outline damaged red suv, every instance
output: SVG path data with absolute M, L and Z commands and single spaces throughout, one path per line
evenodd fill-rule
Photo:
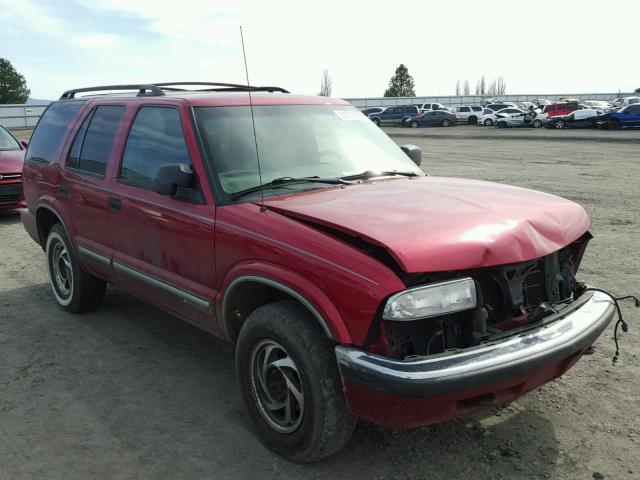
M 419 167 L 421 151 L 415 146 L 399 147 L 352 106 L 341 100 L 292 95 L 280 88 L 204 83 L 90 87 L 68 91 L 47 109 L 33 135 L 23 171 L 27 206 L 22 215 L 24 227 L 45 252 L 53 294 L 58 304 L 74 313 L 97 307 L 109 282 L 235 344 L 237 373 L 244 402 L 261 440 L 274 451 L 295 461 L 313 461 L 339 450 L 350 437 L 358 417 L 386 426 L 417 426 L 465 415 L 486 407 L 506 403 L 567 371 L 601 334 L 615 314 L 613 299 L 601 292 L 588 291 L 576 274 L 589 239 L 590 218 L 579 204 L 548 194 L 480 181 L 426 176 Z M 123 91 L 106 95 L 90 95 L 100 90 Z

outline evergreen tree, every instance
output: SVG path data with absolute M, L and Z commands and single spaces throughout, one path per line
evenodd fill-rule
M 415 87 L 413 77 L 409 73 L 407 67 L 403 64 L 401 64 L 396 68 L 394 76 L 390 80 L 388 89 L 384 93 L 384 97 L 411 97 L 415 96 L 414 85 Z

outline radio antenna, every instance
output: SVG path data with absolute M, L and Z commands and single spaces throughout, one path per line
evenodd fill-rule
M 240 30 L 241 40 L 244 62 L 247 85 L 247 89 L 249 97 L 249 101 L 251 116 L 253 133 L 255 146 L 258 169 L 258 173 L 260 185 L 261 200 L 260 211 L 264 212 L 267 210 L 264 204 L 264 192 L 259 153 L 253 106 L 252 101 L 251 89 L 248 70 L 245 47 L 242 26 L 240 26 Z

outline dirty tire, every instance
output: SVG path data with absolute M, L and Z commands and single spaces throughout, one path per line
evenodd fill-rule
M 305 307 L 294 301 L 284 300 L 262 306 L 251 313 L 241 328 L 236 348 L 236 368 L 243 400 L 260 439 L 271 450 L 291 460 L 298 462 L 314 462 L 339 451 L 350 438 L 356 424 L 356 419 L 348 410 L 336 361 L 333 342 L 328 339 L 316 320 Z M 291 419 L 301 411 L 299 423 L 293 431 L 282 432 L 278 430 L 288 427 L 277 423 L 280 418 Z M 277 399 L 289 398 L 296 408 L 290 408 L 288 417 L 268 405 L 281 405 Z M 292 391 L 302 392 L 302 409 L 291 395 Z M 283 359 L 295 368 L 283 368 L 271 366 Z M 278 345 L 270 350 L 261 350 L 265 344 L 269 346 Z M 295 390 L 287 389 L 290 383 L 296 384 Z M 276 353 L 264 353 L 262 357 L 256 356 L 263 351 Z M 264 383 L 256 372 L 262 372 Z
M 534 128 L 541 128 L 542 126 L 542 121 L 540 120 L 534 120 L 532 124 Z
M 50 282 L 54 296 L 59 305 L 68 311 L 75 313 L 91 310 L 98 306 L 104 297 L 106 286 L 106 282 L 86 272 L 80 265 L 74 251 L 63 227 L 58 223 L 53 225 L 47 238 L 45 251 Z
M 486 126 L 492 126 L 493 124 L 493 120 L 489 118 L 487 119 L 485 119 L 484 124 Z
M 468 118 L 468 124 L 471 125 L 476 125 L 478 122 L 478 117 L 474 116 L 472 116 Z
M 441 124 L 443 127 L 447 127 L 451 126 L 451 122 L 448 119 L 444 119 L 446 120 L 443 120 Z
M 410 123 L 410 127 L 413 128 L 418 128 L 419 125 L 417 121 L 411 121 Z

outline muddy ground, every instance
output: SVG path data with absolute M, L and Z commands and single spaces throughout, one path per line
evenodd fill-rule
M 595 471 L 611 479 L 640 479 L 640 314 L 627 303 L 623 308 L 632 330 L 621 337 L 622 355 L 618 366 L 612 367 L 613 342 L 611 329 L 597 341 L 595 354 L 583 358 L 567 375 L 505 408 L 484 415 L 413 430 L 390 430 L 361 422 L 348 446 L 340 453 L 315 465 L 295 465 L 268 452 L 256 439 L 247 421 L 236 385 L 233 347 L 112 287 L 100 309 L 77 317 L 56 307 L 48 286 L 42 252 L 25 233 L 16 214 L 0 214 L 0 479 L 190 479 L 213 478 L 344 479 L 591 479 Z M 593 217 L 593 238 L 580 269 L 584 280 L 617 293 L 640 293 L 640 188 L 640 145 L 610 142 L 520 140 L 500 138 L 493 140 L 469 139 L 462 132 L 458 138 L 394 138 L 399 143 L 418 143 L 424 150 L 424 168 L 429 174 L 468 177 L 508 183 L 559 194 L 582 203 Z

